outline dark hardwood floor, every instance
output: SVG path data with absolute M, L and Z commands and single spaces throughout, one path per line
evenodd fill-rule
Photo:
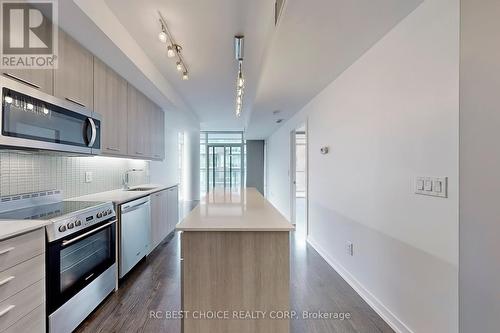
M 94 311 L 76 331 L 93 333 L 100 332 L 157 332 L 180 333 L 180 320 L 175 320 L 150 318 L 150 311 L 171 311 L 180 309 L 180 288 L 179 241 L 177 233 L 173 238 L 162 243 L 121 282 L 119 290 L 107 298 L 96 311 Z M 304 311 L 342 312 L 351 314 L 350 320 L 327 319 L 291 320 L 291 333 L 318 333 L 351 332 L 361 333 L 394 332 L 355 292 L 303 239 L 297 239 L 292 234 L 291 279 L 291 308 L 300 314 Z

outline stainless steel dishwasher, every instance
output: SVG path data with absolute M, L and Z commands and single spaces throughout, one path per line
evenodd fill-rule
M 150 252 L 151 240 L 150 234 L 151 224 L 150 197 L 148 196 L 121 205 L 119 210 L 120 214 L 119 222 L 120 230 L 119 269 L 119 277 L 121 278 L 125 275 L 143 258 Z

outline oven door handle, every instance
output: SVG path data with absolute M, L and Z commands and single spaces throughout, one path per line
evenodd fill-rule
M 115 223 L 116 221 L 116 219 L 113 220 L 97 228 L 69 240 L 63 240 L 62 245 L 63 247 L 71 244 L 79 240 L 95 233 Z

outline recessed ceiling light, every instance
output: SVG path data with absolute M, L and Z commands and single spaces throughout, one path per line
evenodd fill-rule
M 276 120 L 276 124 L 277 122 L 278 124 L 282 122 L 283 122 L 284 119 L 280 119 Z

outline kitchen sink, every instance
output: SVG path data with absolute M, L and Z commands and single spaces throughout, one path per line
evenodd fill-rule
M 124 191 L 148 191 L 153 190 L 156 188 L 154 187 L 137 187 L 135 188 L 131 188 Z

